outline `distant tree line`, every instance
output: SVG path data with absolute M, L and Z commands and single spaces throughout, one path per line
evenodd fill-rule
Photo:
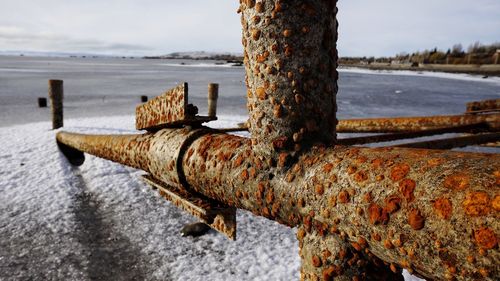
M 410 54 L 404 52 L 392 57 L 346 57 L 340 58 L 340 64 L 365 64 L 380 63 L 403 64 L 409 64 L 417 66 L 420 64 L 451 64 L 455 65 L 464 64 L 500 64 L 500 42 L 487 45 L 483 45 L 479 41 L 472 44 L 465 50 L 461 44 L 456 44 L 445 51 L 437 48 L 417 52 Z

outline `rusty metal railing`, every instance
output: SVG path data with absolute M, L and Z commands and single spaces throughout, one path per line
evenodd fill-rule
M 186 83 L 137 108 L 136 126 L 149 132 L 136 135 L 85 135 L 63 132 L 57 133 L 57 143 L 74 164 L 82 164 L 84 152 L 149 172 L 146 181 L 159 190 L 160 194 L 231 238 L 236 236 L 235 208 L 244 209 L 292 227 L 296 227 L 302 261 L 301 278 L 309 280 L 359 280 L 402 280 L 401 271 L 403 267 L 412 273 L 432 279 L 498 279 L 500 254 L 498 250 L 500 199 L 500 155 L 393 147 L 367 148 L 339 145 L 334 131 L 370 132 L 398 132 L 403 134 L 455 132 L 477 133 L 486 131 L 498 140 L 499 114 L 482 114 L 441 117 L 393 118 L 341 121 L 337 125 L 335 95 L 337 91 L 336 50 L 337 29 L 335 1 L 240 1 L 248 99 L 250 138 L 239 137 L 201 126 L 208 118 L 196 116 L 197 110 L 187 103 Z

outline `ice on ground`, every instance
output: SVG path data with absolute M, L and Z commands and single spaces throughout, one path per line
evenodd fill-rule
M 500 77 L 494 77 L 496 76 L 485 78 L 480 75 L 465 74 L 457 73 L 436 72 L 430 71 L 421 71 L 399 70 L 378 70 L 366 69 L 354 67 L 344 67 L 338 69 L 338 72 L 343 73 L 373 74 L 376 75 L 389 75 L 412 76 L 416 76 L 433 77 L 438 78 L 460 80 L 480 82 L 487 82 L 496 84 L 500 86 Z
M 2 128 L 0 140 L 0 206 L 0 280 L 55 280 L 137 280 L 298 280 L 300 264 L 297 241 L 295 237 L 296 230 L 244 211 L 238 211 L 238 239 L 234 242 L 213 231 L 201 238 L 181 237 L 180 230 L 184 224 L 196 221 L 193 217 L 179 210 L 150 189 L 139 177 L 143 172 L 88 155 L 82 167 L 72 167 L 56 148 L 55 131 L 50 130 L 50 122 L 41 122 Z M 134 116 L 113 117 L 66 120 L 65 130 L 86 133 L 134 133 Z M 242 116 L 221 116 L 219 120 L 210 124 L 216 127 L 233 127 L 247 118 Z

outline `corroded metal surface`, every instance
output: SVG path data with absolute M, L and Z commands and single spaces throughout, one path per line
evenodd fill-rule
M 337 132 L 346 133 L 359 133 L 363 132 L 370 133 L 385 133 L 408 132 L 460 126 L 483 123 L 487 124 L 491 130 L 500 130 L 500 114 L 484 114 L 480 115 L 455 115 L 435 116 L 413 117 L 390 117 L 384 118 L 358 119 L 340 120 L 337 126 Z
M 276 0 L 270 1 L 255 1 L 240 1 L 241 20 L 243 28 L 244 61 L 246 70 L 247 102 L 250 117 L 249 126 L 254 148 L 263 154 L 272 154 L 276 156 L 275 151 L 291 151 L 305 149 L 313 143 L 331 144 L 335 139 L 335 102 L 338 74 L 336 70 L 337 57 L 336 44 L 337 24 L 335 18 L 336 12 L 335 1 L 305 0 L 289 1 Z
M 149 175 L 144 175 L 143 180 L 155 189 L 158 189 L 160 195 L 171 202 L 178 207 L 186 211 L 201 220 L 212 228 L 222 233 L 232 240 L 236 240 L 236 208 L 224 206 L 218 202 L 209 199 L 186 189 L 181 186 L 175 187 L 169 186 Z
M 362 266 L 373 265 L 386 266 L 377 259 L 388 263 L 397 273 L 402 267 L 431 279 L 455 278 L 461 280 L 480 278 L 494 280 L 500 276 L 498 265 L 500 254 L 498 247 L 500 200 L 500 155 L 398 148 L 350 148 L 346 147 L 316 148 L 296 158 L 283 158 L 277 163 L 267 161 L 253 150 L 249 139 L 220 133 L 206 133 L 189 142 L 181 161 L 182 173 L 191 189 L 226 205 L 244 209 L 290 226 L 301 226 L 298 235 L 299 241 L 317 241 L 317 251 L 303 255 L 314 257 L 315 263 L 305 263 L 305 278 L 313 278 L 331 270 L 340 268 L 339 275 L 346 270 L 341 264 Z M 158 147 L 177 147 L 177 142 L 170 143 L 166 133 L 187 135 L 184 129 L 165 129 L 157 133 L 135 136 L 100 137 L 103 141 L 87 143 L 93 138 L 81 135 L 64 133 L 57 134 L 59 141 L 82 150 L 96 152 L 99 156 L 149 171 L 158 179 L 177 177 L 178 171 L 171 169 L 151 169 L 150 156 L 155 153 L 151 147 L 153 142 Z M 349 249 L 340 253 L 335 249 L 342 240 Z M 338 254 L 328 256 L 327 251 Z M 121 154 L 130 156 L 116 157 Z M 168 158 L 162 165 L 169 163 Z
M 500 155 L 394 148 L 381 148 L 377 149 L 336 147 L 328 149 L 319 148 L 301 156 L 297 159 L 289 158 L 276 163 L 270 163 L 253 151 L 249 140 L 222 134 L 204 135 L 195 141 L 184 158 L 184 173 L 190 186 L 209 197 L 291 226 L 300 226 L 305 229 L 298 234 L 299 240 L 316 241 L 316 237 L 326 238 L 333 236 L 353 247 L 357 256 L 349 249 L 345 255 L 321 255 L 323 251 L 337 252 L 327 242 L 317 243 L 316 254 L 320 259 L 319 265 L 307 268 L 309 278 L 321 275 L 323 271 L 340 265 L 354 257 L 350 264 L 364 264 L 368 261 L 379 264 L 372 258 L 377 257 L 390 264 L 391 269 L 397 270 L 404 268 L 432 279 L 443 279 L 454 277 L 460 280 L 489 277 L 493 280 L 499 276 L 497 264 L 500 257 L 497 238 L 500 232 L 499 215 Z
M 341 148 L 315 151 L 303 156 L 284 173 L 266 163 L 259 163 L 259 158 L 253 154 L 248 140 L 237 137 L 220 134 L 209 134 L 195 141 L 184 156 L 183 166 L 187 181 L 194 188 L 210 197 L 291 225 L 305 224 L 306 230 L 314 229 L 323 235 L 343 235 L 345 241 L 359 244 L 360 237 L 364 248 L 369 248 L 371 253 L 395 264 L 415 270 L 427 268 L 426 276 L 443 276 L 448 273 L 446 264 L 455 272 L 466 274 L 476 274 L 481 267 L 492 274 L 499 274 L 491 266 L 498 257 L 496 236 L 499 226 L 496 221 L 499 197 L 498 192 L 500 160 L 498 156 L 449 152 L 433 152 L 422 150 L 384 149 L 353 149 Z M 474 238 L 476 232 L 489 234 L 490 241 Z M 442 251 L 455 256 L 443 261 L 439 256 Z M 429 200 L 437 202 L 432 209 L 427 208 Z M 434 174 L 443 174 L 443 179 L 436 182 Z M 468 255 L 472 255 L 474 262 L 469 262 Z M 321 264 L 330 265 L 328 258 Z M 449 220 L 465 222 L 451 224 Z M 482 249 L 487 255 L 478 254 Z
M 432 149 L 449 149 L 463 147 L 467 146 L 485 144 L 500 141 L 500 133 L 488 133 L 486 134 L 482 134 L 463 136 L 451 138 L 433 140 L 429 141 L 416 142 L 397 145 L 397 147 L 419 148 Z
M 146 103 L 140 105 L 136 107 L 136 129 L 141 130 L 157 130 L 163 128 L 174 127 L 178 127 L 182 125 L 186 125 L 199 124 L 218 119 L 214 116 L 196 116 L 198 109 L 188 103 L 188 84 L 185 82 L 169 90 L 164 94 L 154 98 Z
M 500 110 L 500 99 L 496 99 L 492 100 L 488 100 L 478 101 L 467 103 L 466 108 L 466 112 L 470 113 L 477 112 L 483 112 L 496 110 Z
M 481 123 L 480 124 L 476 124 L 454 127 L 425 130 L 413 132 L 396 133 L 379 135 L 356 137 L 342 139 L 338 139 L 337 143 L 341 145 L 354 145 L 371 143 L 384 142 L 427 136 L 449 133 L 453 133 L 478 132 L 487 131 L 489 127 L 485 124 Z

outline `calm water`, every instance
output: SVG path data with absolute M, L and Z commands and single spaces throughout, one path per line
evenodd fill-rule
M 141 95 L 156 96 L 183 81 L 189 82 L 190 102 L 198 106 L 201 114 L 206 111 L 206 98 L 207 84 L 213 82 L 220 83 L 218 114 L 246 115 L 244 76 L 244 67 L 214 65 L 213 61 L 120 59 L 0 57 L 0 126 L 7 126 L 15 124 L 50 120 L 49 109 L 41 109 L 37 107 L 37 97 L 47 97 L 47 79 L 64 79 L 65 101 L 65 118 L 86 117 L 108 115 L 132 115 Z M 500 83 L 494 82 L 459 80 L 425 76 L 383 75 L 362 73 L 340 72 L 338 103 L 340 118 L 379 116 L 412 116 L 428 114 L 456 114 L 464 111 L 466 102 L 474 100 L 500 98 Z

